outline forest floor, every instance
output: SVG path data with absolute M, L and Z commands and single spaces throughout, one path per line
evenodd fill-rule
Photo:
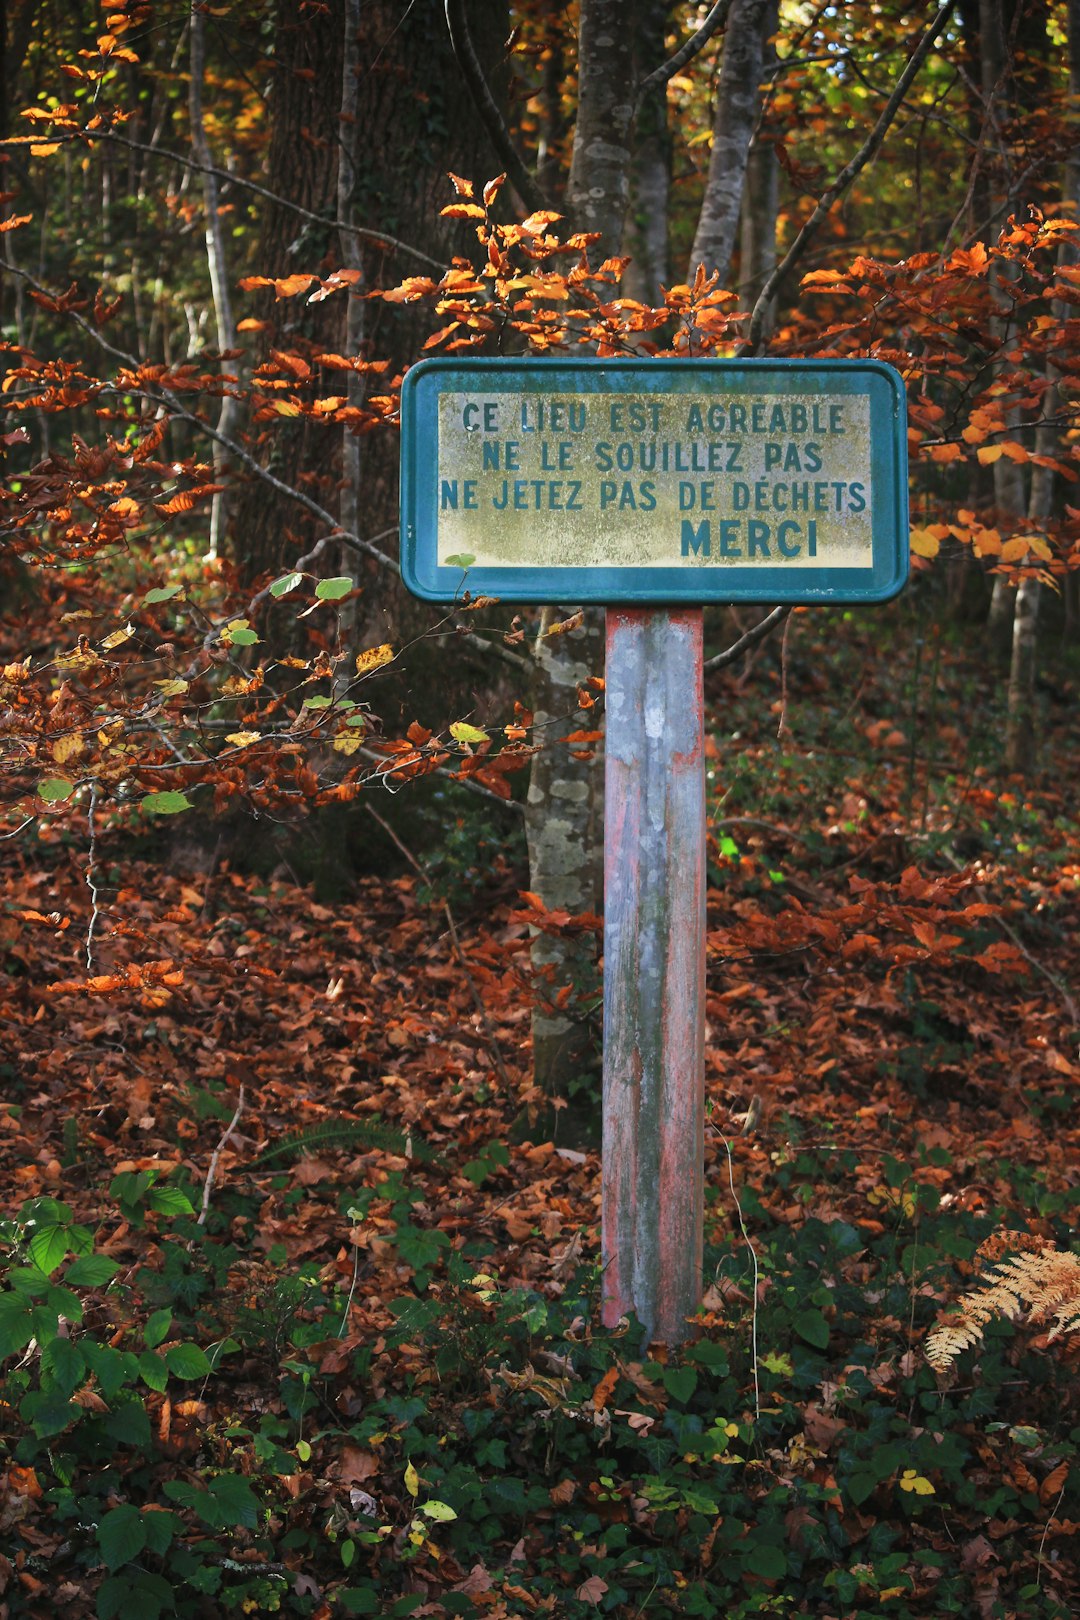
M 597 1325 L 600 1155 L 592 1145 L 530 1131 L 527 879 L 513 815 L 454 791 L 454 832 L 438 849 L 401 819 L 401 796 L 369 801 L 426 871 L 364 876 L 333 900 L 299 884 L 286 862 L 256 875 L 238 858 L 139 846 L 99 829 L 90 891 L 86 842 L 9 844 L 0 917 L 0 1163 L 8 1292 L 0 1297 L 0 1615 L 221 1614 L 699 1614 L 1068 1616 L 1080 1612 L 1080 1420 L 1074 1355 L 1038 1326 L 995 1324 L 948 1376 L 926 1365 L 925 1332 L 977 1273 L 976 1246 L 1004 1225 L 1068 1246 L 1079 1190 L 1077 666 L 1048 642 L 1040 701 L 1038 772 L 1025 784 L 1002 765 L 1004 681 L 974 631 L 939 630 L 916 596 L 887 611 L 794 615 L 785 639 L 710 681 L 706 1301 L 687 1348 L 673 1353 Z M 360 801 L 355 839 L 384 838 Z

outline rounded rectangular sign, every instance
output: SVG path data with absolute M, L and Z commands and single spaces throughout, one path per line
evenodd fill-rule
M 657 604 L 749 600 L 761 602 L 882 601 L 899 592 L 908 574 L 906 397 L 899 373 L 877 361 L 468 359 L 441 357 L 411 367 L 402 387 L 401 570 L 408 589 L 429 601 L 453 602 L 465 592 L 527 603 Z

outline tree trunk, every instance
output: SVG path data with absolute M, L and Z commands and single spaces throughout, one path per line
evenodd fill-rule
M 205 245 L 215 319 L 217 350 L 224 355 L 235 348 L 236 334 L 231 305 L 230 280 L 219 211 L 217 178 L 210 170 L 213 161 L 203 117 L 203 86 L 205 67 L 205 7 L 197 0 L 193 0 L 189 21 L 190 39 L 189 114 L 193 157 L 203 167 L 202 184 L 205 215 Z M 221 549 L 226 523 L 225 495 L 223 490 L 212 497 L 207 557 L 216 559 Z M 216 431 L 227 439 L 233 434 L 241 413 L 235 390 L 222 397 Z M 227 460 L 223 445 L 215 441 L 212 449 L 215 484 L 223 483 Z M 239 378 L 236 360 L 231 358 L 221 361 L 222 374 L 233 391 Z
M 691 278 L 700 265 L 708 272 L 717 272 L 723 285 L 729 278 L 745 183 L 748 154 L 757 107 L 762 64 L 763 27 L 770 0 L 733 0 L 724 38 L 723 59 L 717 95 L 709 170 L 688 270 Z
M 1015 593 L 1006 736 L 1006 758 L 1009 769 L 1027 776 L 1035 763 L 1036 752 L 1035 682 L 1038 654 L 1038 625 L 1043 585 L 1033 573 L 1024 579 Z M 1037 430 L 1036 454 L 1050 459 L 1060 455 L 1061 429 L 1054 420 L 1064 405 L 1057 385 L 1061 374 L 1051 360 L 1046 364 L 1050 385 L 1042 401 L 1041 416 L 1048 419 Z M 1044 534 L 1053 509 L 1055 474 L 1053 467 L 1033 465 L 1027 525 L 1037 534 Z M 1069 85 L 1070 110 L 1075 110 L 1080 92 L 1080 0 L 1070 0 L 1068 11 Z M 1080 174 L 1080 143 L 1071 145 L 1064 168 L 1063 197 L 1067 206 L 1075 202 Z M 1077 253 L 1066 236 L 1059 252 L 1059 262 L 1075 264 Z M 1056 299 L 1051 306 L 1054 318 L 1063 325 L 1069 317 L 1069 306 Z
M 547 745 L 533 758 L 525 821 L 530 860 L 530 885 L 549 909 L 596 910 L 601 856 L 598 807 L 602 801 L 603 775 L 600 757 L 577 761 L 559 737 L 575 727 L 576 688 L 603 663 L 603 631 L 600 611 L 587 610 L 581 630 L 549 639 L 545 635 L 554 611 L 545 608 L 534 650 L 536 654 L 530 704 L 539 727 L 555 716 Z M 626 26 L 625 5 L 618 0 L 582 0 L 579 28 L 579 102 L 566 200 L 574 229 L 600 232 L 600 240 L 589 256 L 594 266 L 619 252 L 629 192 L 634 81 L 633 31 Z M 550 1102 L 565 1105 L 580 1085 L 583 1060 L 594 1039 L 576 993 L 597 945 L 592 937 L 572 939 L 533 931 L 532 960 L 537 982 L 532 1024 L 535 1082 Z
M 278 0 L 275 18 L 273 71 L 269 91 L 270 138 L 267 156 L 267 186 L 278 198 L 298 200 L 308 211 L 326 216 L 326 226 L 302 221 L 287 205 L 267 202 L 262 213 L 250 271 L 279 278 L 295 272 L 327 269 L 335 215 L 339 130 L 337 89 L 341 84 L 344 0 L 329 0 L 326 5 L 300 13 L 291 0 Z M 319 535 L 315 519 L 252 476 L 244 483 L 230 513 L 231 550 L 245 579 L 285 572 Z M 286 485 L 301 486 L 325 506 L 335 503 L 337 437 L 307 416 L 277 419 L 256 438 L 253 450 Z M 267 323 L 257 358 L 265 358 L 270 349 L 337 350 L 341 341 L 342 305 L 335 299 L 313 306 L 296 299 L 277 303 L 271 290 L 254 297 L 255 314 Z
M 534 648 L 536 664 L 532 701 L 536 734 L 546 744 L 533 759 L 526 812 L 531 886 L 549 910 L 562 909 L 574 914 L 599 911 L 601 882 L 599 866 L 602 777 L 598 757 L 589 758 L 560 740 L 576 728 L 577 688 L 603 666 L 603 632 L 600 612 L 587 613 L 579 629 L 549 639 L 545 634 L 559 611 L 545 608 Z M 589 1004 L 595 1002 L 595 937 L 587 933 L 575 936 L 536 929 L 532 939 L 531 958 L 535 979 L 532 1023 L 534 1083 L 548 1102 L 589 1104 L 581 1082 L 591 1066 L 595 1069 L 595 1021 Z M 572 1136 L 588 1135 L 578 1110 L 568 1127 Z M 544 1129 L 560 1130 L 557 1117 L 544 1117 Z
M 628 201 L 635 88 L 633 30 L 628 25 L 626 0 L 581 0 L 578 59 L 579 100 L 566 200 L 575 230 L 599 233 L 600 240 L 590 252 L 590 260 L 597 264 L 619 251 Z
M 759 93 L 755 115 L 755 130 L 748 153 L 745 187 L 742 205 L 739 292 L 741 306 L 752 309 L 776 263 L 776 241 L 779 189 L 779 165 L 773 141 L 763 138 L 760 124 L 763 96 Z M 778 0 L 769 0 L 763 20 L 763 69 L 776 63 L 776 48 L 770 42 L 778 26 Z M 770 336 L 775 318 L 775 304 L 771 299 L 765 315 L 762 333 L 764 340 Z
M 626 249 L 632 258 L 622 284 L 625 295 L 652 306 L 660 304 L 662 286 L 669 281 L 668 238 L 668 214 L 671 162 L 671 144 L 667 113 L 667 86 L 663 85 L 646 90 L 638 105 L 633 159 L 630 174 L 630 204 L 626 224 Z M 669 0 L 640 0 L 636 33 L 635 76 L 639 81 L 664 63 Z

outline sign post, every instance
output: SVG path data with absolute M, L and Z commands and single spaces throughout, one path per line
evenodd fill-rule
M 702 1260 L 705 972 L 705 804 L 701 605 L 706 602 L 833 603 L 884 601 L 902 589 L 908 569 L 906 415 L 903 381 L 891 367 L 875 361 L 647 361 L 447 359 L 425 361 L 408 371 L 402 391 L 402 575 L 413 594 L 447 604 L 468 592 L 528 603 L 599 603 L 607 607 L 602 1254 L 606 1324 L 633 1313 L 648 1337 L 678 1343 L 700 1301 Z

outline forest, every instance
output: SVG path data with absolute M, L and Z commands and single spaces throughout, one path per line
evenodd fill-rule
M 3 0 L 0 31 L 0 1619 L 232 1616 L 789 1616 L 796 1620 L 1067 1620 L 1080 1611 L 1080 1259 L 1077 1254 L 1080 675 L 1080 3 L 1067 0 L 101 0 Z M 911 579 L 892 602 L 722 603 L 704 611 L 707 932 L 701 1303 L 666 1334 L 604 1309 L 602 1104 L 604 609 L 584 602 L 416 601 L 399 577 L 401 398 L 417 362 L 443 356 L 492 360 L 885 362 L 906 391 Z

